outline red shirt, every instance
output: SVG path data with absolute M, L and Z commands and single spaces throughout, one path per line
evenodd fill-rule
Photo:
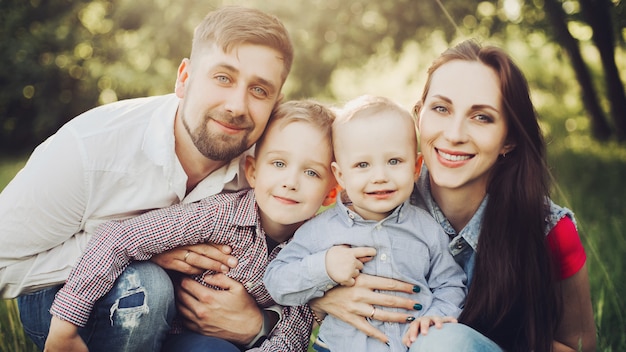
M 586 254 L 583 247 L 575 225 L 569 217 L 565 216 L 560 219 L 552 230 L 548 233 L 547 238 L 551 254 L 560 269 L 560 278 L 563 280 L 569 278 L 581 269 L 586 260 Z

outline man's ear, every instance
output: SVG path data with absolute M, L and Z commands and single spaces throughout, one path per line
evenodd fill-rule
M 245 167 L 245 173 L 246 179 L 251 187 L 251 188 L 255 188 L 256 178 L 256 168 L 255 164 L 256 160 L 253 156 L 249 155 L 246 156 L 245 164 L 244 169 Z
M 335 184 L 335 185 L 328 193 L 322 204 L 322 206 L 329 206 L 335 203 L 337 195 L 341 192 L 341 188 L 342 187 L 337 184 Z
M 175 85 L 175 92 L 178 98 L 183 99 L 185 94 L 185 83 L 189 77 L 190 63 L 190 59 L 186 58 L 182 60 L 180 65 L 179 65 L 177 77 Z

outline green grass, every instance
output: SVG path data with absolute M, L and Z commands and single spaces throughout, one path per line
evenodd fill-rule
M 0 300 L 0 352 L 22 352 L 37 351 L 35 346 L 25 335 L 21 326 L 16 300 Z M 2 189 L 19 170 L 25 164 L 25 157 L 2 157 L 0 160 L 0 189 Z
M 582 240 L 588 255 L 588 265 L 595 318 L 598 331 L 598 351 L 626 351 L 626 299 L 619 294 L 626 291 L 626 261 L 623 256 L 626 251 L 626 190 L 624 183 L 626 179 L 626 146 L 593 142 L 584 137 L 570 137 L 557 139 L 562 142 L 551 144 L 549 148 L 550 162 L 554 176 L 559 185 L 552 194 L 555 201 L 574 210 Z M 25 337 L 21 328 L 15 300 L 0 301 L 0 351 L 35 351 L 34 347 Z M 4 187 L 24 163 L 24 158 L 0 158 L 0 188 Z

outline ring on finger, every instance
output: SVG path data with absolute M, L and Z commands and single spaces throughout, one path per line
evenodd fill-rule
M 183 258 L 183 261 L 187 262 L 187 259 L 191 252 L 192 251 L 188 250 L 187 251 Z
M 376 307 L 373 307 L 373 309 L 370 315 L 370 319 L 373 319 L 376 312 Z

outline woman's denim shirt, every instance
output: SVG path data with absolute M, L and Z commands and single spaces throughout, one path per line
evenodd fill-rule
M 480 205 L 466 226 L 458 233 L 457 233 L 432 197 L 429 173 L 424 163 L 422 168 L 413 193 L 411 197 L 411 202 L 416 205 L 428 211 L 442 227 L 450 239 L 449 248 L 456 261 L 463 269 L 467 275 L 467 287 L 469 288 L 472 281 L 475 262 L 475 257 L 482 220 L 488 199 L 488 195 L 485 196 Z M 557 205 L 550 200 L 550 205 L 549 215 L 545 218 L 545 227 L 544 231 L 546 236 L 552 230 L 559 220 L 566 216 L 570 217 L 575 225 L 575 219 L 571 210 Z

